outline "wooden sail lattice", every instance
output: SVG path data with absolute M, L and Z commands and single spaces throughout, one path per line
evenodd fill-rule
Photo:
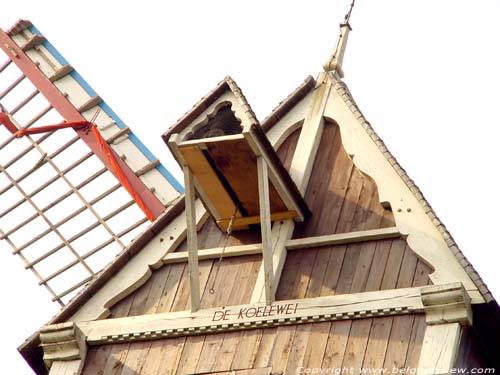
M 0 125 L 0 237 L 13 251 L 36 276 L 40 285 L 45 286 L 54 300 L 63 305 L 70 299 L 122 250 L 127 246 L 134 237 L 148 225 L 148 220 L 135 201 L 113 174 L 99 150 L 85 132 L 65 129 L 17 138 L 4 126 Z M 89 120 L 98 112 L 95 123 L 136 190 L 150 206 L 156 217 L 177 198 L 181 187 L 133 134 L 54 49 L 30 22 L 21 21 L 8 32 L 0 31 L 0 39 L 7 61 L 0 66 L 0 103 L 19 129 L 82 119 Z

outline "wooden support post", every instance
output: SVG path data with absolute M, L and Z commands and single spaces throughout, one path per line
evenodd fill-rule
M 185 187 L 185 206 L 186 214 L 187 236 L 188 262 L 190 284 L 191 296 L 191 311 L 194 312 L 200 309 L 199 275 L 198 254 L 197 227 L 196 224 L 195 198 L 195 194 L 193 176 L 188 166 L 184 164 L 183 168 Z
M 422 291 L 421 296 L 426 318 L 427 325 L 422 346 L 418 367 L 418 375 L 440 375 L 449 374 L 455 363 L 459 348 L 462 326 L 468 326 L 472 325 L 472 311 L 470 301 L 470 297 L 464 287 L 461 283 L 451 283 L 453 284 L 429 286 Z
M 461 331 L 461 327 L 459 323 L 452 323 L 448 324 L 428 325 L 425 332 L 418 367 L 418 375 L 442 375 L 449 374 L 455 363 L 459 347 Z
M 86 337 L 76 325 L 71 322 L 42 327 L 40 334 L 41 345 L 44 353 L 44 362 L 50 370 L 49 375 L 79 375 L 83 368 L 85 362 L 87 351 Z
M 332 84 L 326 73 L 321 73 L 317 80 L 318 84 L 315 90 L 310 109 L 303 125 L 292 161 L 290 169 L 290 174 L 297 187 L 303 195 L 306 191 L 311 173 L 323 130 L 324 122 L 323 116 L 330 93 Z M 292 238 L 295 225 L 293 220 L 286 220 L 282 223 L 275 223 L 272 230 L 273 268 L 273 277 L 275 288 L 273 292 L 273 297 L 277 289 L 286 258 L 286 242 Z M 261 267 L 251 298 L 251 303 L 262 302 L 264 297 L 262 292 L 265 279 L 265 272 L 264 267 Z
M 270 209 L 269 192 L 268 167 L 266 162 L 262 156 L 257 157 L 258 182 L 259 192 L 260 213 L 263 261 L 264 271 L 264 286 L 265 300 L 266 304 L 271 304 L 274 300 L 274 292 L 275 288 L 274 283 L 273 258 L 272 249 L 271 215 Z

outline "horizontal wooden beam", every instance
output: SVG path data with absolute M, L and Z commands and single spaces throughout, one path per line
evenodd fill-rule
M 286 246 L 287 250 L 294 250 L 314 247 L 338 245 L 375 240 L 395 238 L 401 237 L 401 234 L 396 226 L 387 228 L 351 232 L 328 235 L 296 239 L 292 239 L 286 242 Z
M 423 312 L 421 297 L 422 290 L 428 287 L 418 287 L 323 297 L 272 302 L 268 305 L 261 303 L 205 309 L 191 313 L 187 311 L 83 322 L 76 323 L 87 339 L 87 344 L 94 345 L 157 339 L 172 337 L 244 330 L 248 329 L 272 327 L 284 325 L 330 321 L 415 313 Z
M 246 227 L 252 224 L 260 224 L 260 215 L 252 216 L 238 218 L 237 216 L 234 221 L 232 227 L 234 229 L 241 227 Z M 292 219 L 298 216 L 297 212 L 293 210 L 289 211 L 279 212 L 271 214 L 271 220 L 272 222 L 281 220 Z M 231 219 L 232 218 L 222 218 L 224 219 L 217 220 L 217 224 L 222 228 L 227 228 Z
M 338 234 L 310 237 L 299 239 L 288 240 L 285 246 L 288 251 L 325 246 L 339 245 L 373 240 L 377 240 L 395 238 L 400 238 L 401 234 L 396 227 L 343 233 Z M 259 242 L 258 244 L 241 245 L 226 247 L 223 251 L 222 247 L 198 250 L 198 255 L 200 260 L 213 259 L 218 259 L 220 256 L 225 257 L 232 257 L 257 254 L 262 254 L 262 246 Z M 164 264 L 178 263 L 187 262 L 188 257 L 186 252 L 168 253 L 163 259 Z
M 184 141 L 179 141 L 178 144 L 179 147 L 196 146 L 202 148 L 206 148 L 206 144 L 213 143 L 224 142 L 236 140 L 240 140 L 244 138 L 244 135 L 240 133 L 241 134 L 226 135 L 207 138 L 190 140 Z
M 231 257 L 247 255 L 260 254 L 262 253 L 262 248 L 261 244 L 251 244 L 249 245 L 243 245 L 226 247 L 224 250 L 222 247 L 216 248 L 206 249 L 202 249 L 198 251 L 198 260 L 217 259 L 222 256 L 223 257 Z M 163 258 L 163 263 L 166 264 L 179 263 L 186 262 L 188 258 L 187 256 L 187 252 L 175 252 L 169 253 Z

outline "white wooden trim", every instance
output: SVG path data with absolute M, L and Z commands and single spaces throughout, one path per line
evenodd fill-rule
M 109 313 L 108 308 L 144 283 L 151 276 L 151 268 L 158 268 L 163 264 L 187 262 L 188 258 L 188 252 L 174 252 L 177 247 L 186 238 L 185 213 L 175 219 L 160 233 L 138 254 L 108 283 L 89 300 L 71 319 L 76 321 L 91 320 L 106 317 Z M 299 239 L 287 240 L 281 235 L 280 231 L 285 231 L 288 220 L 283 224 L 274 226 L 272 230 L 273 248 L 282 246 L 289 251 L 301 248 L 306 248 L 387 238 L 393 233 L 395 238 L 398 234 L 395 228 L 345 233 Z M 238 256 L 262 253 L 262 244 L 257 244 L 227 247 L 224 252 L 224 257 Z M 210 259 L 219 259 L 223 248 L 214 248 L 198 250 L 199 260 Z M 209 216 L 200 201 L 196 200 L 196 206 L 198 229 L 202 226 Z M 261 299 L 262 290 L 255 289 L 254 293 L 259 295 L 253 301 Z M 278 255 L 273 254 L 273 267 L 276 267 L 275 261 L 279 259 Z
M 222 256 L 223 258 L 258 254 L 262 254 L 262 246 L 259 242 L 259 244 L 242 245 L 225 247 L 225 249 L 221 247 L 208 249 L 202 249 L 198 250 L 198 259 L 201 260 L 214 259 L 218 259 Z M 188 256 L 187 252 L 174 252 L 166 255 L 163 259 L 163 264 L 182 263 L 188 261 Z
M 78 323 L 78 326 L 86 337 L 88 345 L 98 345 L 107 343 L 157 339 L 169 337 L 221 332 L 315 322 L 417 313 L 423 310 L 421 299 L 421 288 L 416 287 L 381 291 L 274 302 L 270 305 L 264 303 L 230 306 L 219 308 L 202 309 L 194 313 L 187 311 L 102 320 Z
M 397 227 L 390 227 L 388 228 L 376 229 L 372 230 L 360 231 L 319 236 L 288 240 L 285 245 L 288 251 L 293 250 L 301 249 L 324 246 L 328 246 L 361 242 L 375 240 L 395 238 L 402 237 Z
M 286 242 L 293 235 L 294 222 L 292 219 L 273 223 L 272 232 L 273 266 L 273 270 L 275 282 L 275 288 L 278 287 L 281 273 L 278 269 L 282 270 L 286 257 Z M 260 267 L 257 279 L 251 297 L 251 303 L 263 302 L 265 298 L 263 291 L 264 285 L 264 277 L 263 275 L 264 271 L 263 266 Z
M 433 301 L 449 301 L 450 291 L 457 290 L 457 283 L 447 285 L 415 287 L 313 298 L 276 301 L 271 304 L 261 303 L 203 309 L 194 312 L 185 311 L 73 323 L 49 325 L 42 328 L 40 336 L 45 359 L 51 361 L 70 361 L 85 358 L 87 345 L 96 345 L 215 333 L 298 324 L 420 313 L 425 312 L 425 296 L 433 295 Z M 434 373 L 445 374 L 454 363 L 460 339 L 460 323 L 455 323 L 427 325 L 419 365 L 419 373 L 424 374 Z M 63 373 L 56 375 L 67 375 Z
M 213 116 L 218 110 L 222 104 L 231 103 L 231 109 L 234 113 L 236 118 L 240 119 L 242 121 L 241 125 L 245 128 L 252 121 L 246 112 L 246 110 L 237 96 L 230 90 L 226 90 L 218 99 L 191 121 L 192 126 L 188 126 L 179 133 L 179 140 L 185 139 L 188 134 L 195 128 L 207 121 L 208 117 Z
M 49 375 L 80 375 L 83 368 L 84 362 L 81 360 L 73 360 L 69 361 L 54 361 L 50 370 Z
M 288 251 L 326 246 L 339 245 L 368 241 L 402 237 L 397 228 L 398 227 L 391 227 L 379 229 L 341 233 L 337 234 L 303 238 L 290 240 L 286 241 L 285 246 Z M 198 260 L 217 259 L 221 256 L 224 257 L 232 257 L 259 254 L 262 254 L 262 245 L 259 243 L 255 244 L 241 245 L 225 247 L 224 252 L 222 247 L 198 250 Z M 187 262 L 188 258 L 187 252 L 170 252 L 163 259 L 164 264 L 178 263 Z
M 462 283 L 453 283 L 445 285 L 431 286 L 422 292 L 422 302 L 424 306 L 426 317 L 426 322 L 430 325 L 448 323 L 459 323 L 462 325 L 472 325 L 472 310 L 469 296 Z
M 459 347 L 461 332 L 461 327 L 459 323 L 449 323 L 451 324 L 428 325 L 426 328 L 419 360 L 417 374 L 422 375 L 440 375 L 449 374 L 452 367 L 454 366 Z
M 289 188 L 283 180 L 272 163 L 268 163 L 269 158 L 263 146 L 257 141 L 258 139 L 251 130 L 250 132 L 244 134 L 245 138 L 252 149 L 256 155 L 263 157 L 267 164 L 267 172 L 269 179 L 288 209 L 296 211 L 298 215 L 294 220 L 299 221 L 304 221 L 304 214 L 301 210 L 301 208 L 292 197 L 289 192 Z
M 291 163 L 290 174 L 297 187 L 303 195 L 306 191 L 314 162 L 323 131 L 324 120 L 323 115 L 331 89 L 331 83 L 326 77 L 326 75 L 320 74 L 318 81 L 318 86 L 316 87 L 309 112 L 304 122 Z
M 57 324 L 43 327 L 40 331 L 40 341 L 44 354 L 43 358 L 45 363 L 50 369 L 50 374 L 55 375 L 79 375 L 83 367 L 87 352 L 86 338 L 80 329 L 72 322 L 67 323 Z
M 266 135 L 275 150 L 278 150 L 279 148 L 284 142 L 294 131 L 298 129 L 303 125 L 303 121 L 306 114 L 299 113 L 295 115 L 298 117 L 298 120 L 290 125 L 290 123 L 286 123 L 282 120 L 271 128 Z
M 196 219 L 195 194 L 193 176 L 188 166 L 184 164 L 183 168 L 185 187 L 185 206 L 186 216 L 187 238 L 188 263 L 190 286 L 191 310 L 193 312 L 198 310 L 200 306 L 200 293 L 198 253 L 198 245 Z
M 325 71 L 330 72 L 336 72 L 340 78 L 344 77 L 343 67 L 342 69 L 343 60 L 348 38 L 348 34 L 351 29 L 350 25 L 348 24 L 342 24 L 340 30 L 340 34 L 337 43 L 333 52 L 329 60 L 325 63 L 323 67 Z
M 331 87 L 331 83 L 325 74 L 321 73 L 317 80 L 318 84 L 314 91 L 308 114 L 305 120 L 300 134 L 295 152 L 291 163 L 290 172 L 291 177 L 300 192 L 304 194 L 306 190 L 323 130 L 324 121 L 323 115 L 328 98 L 330 94 Z M 285 242 L 292 238 L 294 227 L 294 223 L 291 219 L 282 222 L 278 222 L 273 225 L 272 233 L 273 243 L 273 257 L 274 277 L 275 289 L 279 283 L 286 257 L 286 251 Z M 265 300 L 262 292 L 265 283 L 264 268 L 265 267 L 261 266 L 251 298 L 251 302 L 257 302 Z
M 258 184 L 261 226 L 261 232 L 264 274 L 264 284 L 265 300 L 268 305 L 274 300 L 274 284 L 273 265 L 272 246 L 271 217 L 269 195 L 269 184 L 267 163 L 261 155 L 257 159 Z
M 245 138 L 244 137 L 244 135 L 240 133 L 241 134 L 226 135 L 200 139 L 196 139 L 184 141 L 177 142 L 177 146 L 179 147 L 193 145 L 193 146 L 197 146 L 202 149 L 207 147 L 205 147 L 207 143 L 215 143 L 223 141 L 237 140 Z
M 301 127 L 308 113 L 313 96 L 314 90 L 311 90 L 307 95 L 288 112 L 275 124 L 267 131 L 266 135 L 273 146 L 276 151 L 282 144 L 293 132 Z
M 325 117 L 332 119 L 338 124 L 342 138 L 342 144 L 348 154 L 353 156 L 353 162 L 357 168 L 371 177 L 377 185 L 380 201 L 390 204 L 397 225 L 401 233 L 407 236 L 407 241 L 411 249 L 427 264 L 433 267 L 434 271 L 430 276 L 434 284 L 444 284 L 458 281 L 462 282 L 472 298 L 472 303 L 483 303 L 484 299 L 473 282 L 448 245 L 434 222 L 427 214 L 429 208 L 423 206 L 416 196 L 414 189 L 410 189 L 398 171 L 400 168 L 387 152 L 383 153 L 379 147 L 380 139 L 376 143 L 372 136 L 374 132 L 368 126 L 363 116 L 357 108 L 343 82 L 334 78 L 331 74 L 330 78 L 334 85 L 324 113 Z

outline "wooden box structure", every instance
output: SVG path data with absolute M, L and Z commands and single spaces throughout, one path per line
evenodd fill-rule
M 189 264 L 191 295 L 191 311 L 197 311 L 200 305 L 199 286 L 198 242 L 195 215 L 195 190 L 219 227 L 229 234 L 234 230 L 246 229 L 253 224 L 260 224 L 264 270 L 263 277 L 266 303 L 271 303 L 276 289 L 273 264 L 271 222 L 290 219 L 300 222 L 310 213 L 299 191 L 268 140 L 241 91 L 230 77 L 226 77 L 217 87 L 183 118 L 178 121 L 163 137 L 183 169 L 186 189 L 186 221 L 188 237 Z
M 239 89 L 231 78 L 226 77 L 213 92 L 198 105 L 201 113 L 194 119 L 187 117 L 180 120 L 164 137 L 176 158 L 186 173 L 192 173 L 196 189 L 201 199 L 221 229 L 227 230 L 233 214 L 235 217 L 231 226 L 231 230 L 247 229 L 251 224 L 261 224 L 260 211 L 259 192 L 265 182 L 259 180 L 259 170 L 266 168 L 269 179 L 269 205 L 271 221 L 293 219 L 300 222 L 309 215 L 309 211 L 301 195 L 254 116 Z

